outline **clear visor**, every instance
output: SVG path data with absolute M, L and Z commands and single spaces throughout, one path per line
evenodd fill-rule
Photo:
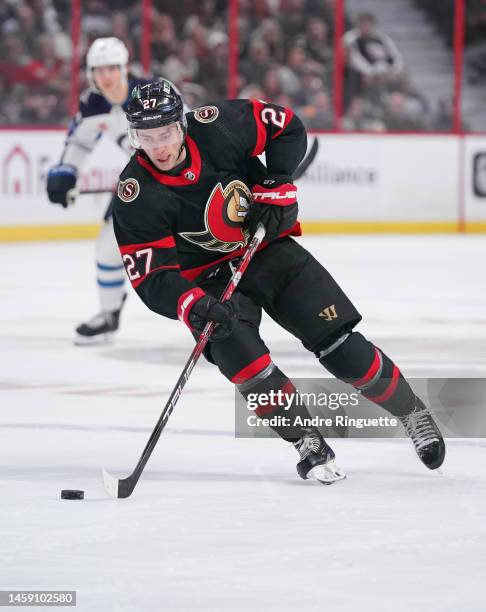
M 128 129 L 128 135 L 131 146 L 137 149 L 149 150 L 176 144 L 182 144 L 183 138 L 183 131 L 179 121 L 168 125 L 149 129 L 141 129 L 130 127 Z

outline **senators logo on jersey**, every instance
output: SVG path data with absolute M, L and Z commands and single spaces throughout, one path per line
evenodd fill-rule
M 194 110 L 194 118 L 201 123 L 210 123 L 216 120 L 219 114 L 219 109 L 215 106 L 204 106 Z
M 180 234 L 183 238 L 196 245 L 211 251 L 229 252 L 246 246 L 249 236 L 247 231 L 242 227 L 251 202 L 251 192 L 243 182 L 234 179 L 223 189 L 222 184 L 218 183 L 213 190 L 207 202 L 204 217 L 206 230 L 201 232 L 185 232 Z
M 124 203 L 129 203 L 135 200 L 138 196 L 140 192 L 140 186 L 138 181 L 134 178 L 130 178 L 119 182 L 117 190 L 118 196 Z

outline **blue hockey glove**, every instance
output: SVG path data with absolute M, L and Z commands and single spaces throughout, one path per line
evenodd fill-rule
M 77 170 L 74 166 L 59 164 L 50 169 L 47 176 L 47 191 L 49 199 L 52 203 L 61 204 L 63 208 L 67 208 L 69 204 L 67 195 L 69 191 L 75 187 L 77 179 Z

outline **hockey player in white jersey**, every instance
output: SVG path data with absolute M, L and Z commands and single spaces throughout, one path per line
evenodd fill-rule
M 96 146 L 101 136 L 106 136 L 127 153 L 127 157 L 132 153 L 127 135 L 126 106 L 131 91 L 136 85 L 151 82 L 144 80 L 127 78 L 128 50 L 122 41 L 114 37 L 96 39 L 89 48 L 87 55 L 87 70 L 90 87 L 81 94 L 78 113 L 71 123 L 60 162 L 49 170 L 47 178 L 47 192 L 50 201 L 66 208 L 74 202 L 76 182 L 86 157 Z M 95 344 L 109 342 L 119 327 L 120 315 L 126 296 L 124 286 L 126 274 L 114 235 L 110 201 L 104 216 L 104 222 L 95 244 L 96 275 L 100 304 L 100 313 L 76 327 L 75 344 Z

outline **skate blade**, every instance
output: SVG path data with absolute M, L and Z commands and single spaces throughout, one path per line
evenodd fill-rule
M 307 475 L 307 479 L 312 479 L 324 484 L 329 485 L 346 478 L 345 472 L 335 464 L 334 459 L 324 464 L 316 466 L 310 470 Z
M 103 334 L 99 334 L 95 336 L 84 336 L 77 334 L 73 341 L 74 345 L 79 346 L 94 346 L 105 345 L 113 343 L 115 334 L 112 332 Z

